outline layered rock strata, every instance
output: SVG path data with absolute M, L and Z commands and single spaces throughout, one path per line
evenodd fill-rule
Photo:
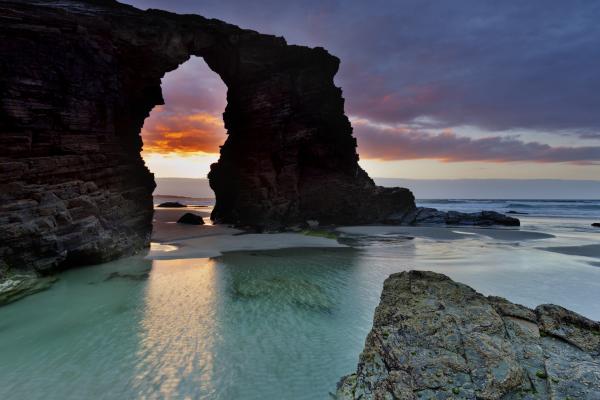
M 600 399 L 600 324 L 556 305 L 542 305 L 533 310 L 497 297 L 485 297 L 464 284 L 458 283 L 443 275 L 431 272 L 410 271 L 391 275 L 385 282 L 380 303 L 375 312 L 373 327 L 366 340 L 356 373 L 343 378 L 338 385 L 337 399 Z
M 338 224 L 380 222 L 393 213 L 406 213 L 414 208 L 414 198 L 408 189 L 377 187 L 359 166 L 352 129 L 345 114 L 341 90 L 332 82 L 340 61 L 323 49 L 288 45 L 283 38 L 262 34 L 196 15 L 179 15 L 156 10 L 143 11 L 109 0 L 0 0 L 0 258 L 8 268 L 48 273 L 68 266 L 101 262 L 147 247 L 151 231 L 153 178 L 141 158 L 140 128 L 154 106 L 163 103 L 160 85 L 162 76 L 193 56 L 201 56 L 229 87 L 224 119 L 228 137 L 222 147 L 220 161 L 211 167 L 210 183 L 216 194 L 214 221 L 265 229 L 275 229 L 309 220 Z

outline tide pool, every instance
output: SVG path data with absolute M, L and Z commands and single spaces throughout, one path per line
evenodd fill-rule
M 593 259 L 543 251 L 537 247 L 591 242 L 590 233 L 562 228 L 556 238 L 518 242 L 487 238 L 452 240 L 434 240 L 403 235 L 345 236 L 341 240 L 349 248 L 293 249 L 228 253 L 217 258 L 162 260 L 146 260 L 139 256 L 91 267 L 67 271 L 51 289 L 0 308 L 0 399 L 20 399 L 327 399 L 341 377 L 354 371 L 386 276 L 407 269 L 426 269 L 443 273 L 486 294 L 498 295 L 531 307 L 552 301 L 596 320 L 600 319 L 600 268 L 593 265 Z M 536 219 L 529 229 L 548 228 Z

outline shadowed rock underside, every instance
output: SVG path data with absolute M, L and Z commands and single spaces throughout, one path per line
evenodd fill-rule
M 67 266 L 102 262 L 147 247 L 152 227 L 152 194 L 155 184 L 139 153 L 142 149 L 141 126 L 154 106 L 163 103 L 160 78 L 194 55 L 202 57 L 229 87 L 224 119 L 228 137 L 221 150 L 220 161 L 211 167 L 210 183 L 216 194 L 216 205 L 212 217 L 217 222 L 267 229 L 276 229 L 310 220 L 336 224 L 375 222 L 414 209 L 414 198 L 407 189 L 377 187 L 359 165 L 351 126 L 345 115 L 341 90 L 332 83 L 340 61 L 323 49 L 288 45 L 283 38 L 262 34 L 196 15 L 179 15 L 156 10 L 143 11 L 109 0 L 0 0 L 0 261 L 0 275 L 8 269 L 33 270 L 44 274 Z
M 443 275 L 430 272 L 411 271 L 392 275 L 385 281 L 380 303 L 375 312 L 373 327 L 366 340 L 356 373 L 343 378 L 338 385 L 337 398 L 342 399 L 574 399 L 600 399 L 600 324 L 561 307 L 553 305 L 542 305 L 532 310 L 497 297 L 485 297 L 464 284 L 458 283 Z

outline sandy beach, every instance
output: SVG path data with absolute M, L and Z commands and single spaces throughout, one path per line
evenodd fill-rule
M 211 225 L 209 219 L 210 211 L 205 208 L 186 207 L 188 208 L 156 208 L 154 216 L 154 228 L 152 238 L 153 242 L 169 247 L 153 246 L 146 257 L 148 259 L 182 259 L 216 257 L 226 252 L 249 250 L 273 250 L 289 248 L 337 248 L 346 246 L 333 239 L 316 236 L 311 236 L 300 233 L 271 233 L 263 234 L 245 233 L 241 230 L 221 225 Z M 176 223 L 177 219 L 188 212 L 204 216 L 205 225 L 189 225 Z
M 596 258 L 600 259 L 600 244 L 589 244 L 591 245 L 568 246 L 551 247 L 541 248 L 544 250 L 563 254 L 567 255 L 571 255 L 587 257 Z
M 338 248 L 347 246 L 332 238 L 308 235 L 301 233 L 271 233 L 263 234 L 249 233 L 224 225 L 213 225 L 210 219 L 210 207 L 189 206 L 185 208 L 156 208 L 154 216 L 153 244 L 146 258 L 152 260 L 180 259 L 216 257 L 226 252 L 268 250 L 292 248 Z M 349 226 L 339 227 L 334 230 L 342 237 L 356 237 L 365 236 L 372 237 L 403 236 L 408 239 L 417 238 L 436 241 L 483 240 L 493 240 L 510 243 L 529 242 L 538 243 L 545 240 L 557 238 L 553 234 L 521 228 L 466 227 L 369 225 L 370 226 Z M 567 255 L 596 258 L 600 258 L 600 244 L 582 244 L 573 246 L 559 246 L 535 247 L 539 249 Z M 189 212 L 202 216 L 206 225 L 191 225 L 175 223 L 181 216 Z

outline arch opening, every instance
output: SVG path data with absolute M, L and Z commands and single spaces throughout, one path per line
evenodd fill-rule
M 161 81 L 164 104 L 156 106 L 145 120 L 141 133 L 143 144 L 142 156 L 147 166 L 154 175 L 157 186 L 153 194 L 155 203 L 172 200 L 181 197 L 192 204 L 214 205 L 214 193 L 208 182 L 207 175 L 210 169 L 210 165 L 218 160 L 220 146 L 225 142 L 226 134 L 222 115 L 226 106 L 227 87 L 216 73 L 212 71 L 202 57 L 193 56 L 176 69 L 165 74 Z

